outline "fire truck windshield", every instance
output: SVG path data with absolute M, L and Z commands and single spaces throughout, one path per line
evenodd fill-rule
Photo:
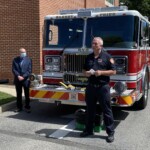
M 62 48 L 77 48 L 82 47 L 83 36 L 83 32 L 84 20 L 82 19 L 54 19 L 52 20 L 46 20 L 45 23 L 45 41 L 44 43 L 45 47 Z
M 97 37 L 99 36 L 103 38 L 104 40 L 104 47 L 110 47 L 129 48 L 135 48 L 136 44 L 137 46 L 138 32 L 138 17 L 130 16 L 113 16 L 109 17 L 105 17 L 93 18 L 89 18 L 87 22 L 87 26 L 86 43 L 86 47 L 91 47 L 91 42 L 93 37 Z

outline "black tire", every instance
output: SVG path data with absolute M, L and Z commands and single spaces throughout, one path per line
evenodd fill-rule
M 138 100 L 136 105 L 139 110 L 145 109 L 147 105 L 148 97 L 149 85 L 149 81 L 148 72 L 147 72 L 144 79 L 143 90 L 143 95 L 139 101 Z

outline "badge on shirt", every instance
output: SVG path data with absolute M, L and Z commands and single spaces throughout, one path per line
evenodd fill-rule
M 101 63 L 102 61 L 103 60 L 99 58 L 98 61 L 98 63 Z

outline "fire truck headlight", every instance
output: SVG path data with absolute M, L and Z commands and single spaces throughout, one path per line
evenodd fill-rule
M 42 80 L 42 75 L 36 75 L 32 73 L 29 78 L 29 79 L 31 82 L 30 87 L 37 87 L 41 84 L 43 83 Z
M 116 67 L 117 74 L 125 74 L 126 72 L 126 67 L 124 66 L 116 66 Z
M 58 56 L 45 56 L 45 70 L 51 72 L 55 71 L 53 72 L 59 72 L 60 70 L 60 57 Z
M 60 71 L 60 66 L 56 65 L 54 65 L 53 68 L 54 71 Z
M 127 86 L 125 82 L 116 82 L 114 86 L 114 88 L 117 94 L 120 95 L 127 89 Z
M 114 57 L 116 68 L 117 74 L 126 74 L 127 70 L 127 57 L 123 57 L 125 56 L 121 57 Z
M 34 81 L 36 79 L 36 75 L 35 74 L 31 74 L 29 77 L 30 82 L 31 81 Z
M 48 71 L 52 70 L 52 66 L 48 65 L 45 65 L 45 70 Z

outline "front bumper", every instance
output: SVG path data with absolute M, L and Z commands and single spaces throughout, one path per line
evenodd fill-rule
M 76 89 L 72 90 L 66 89 L 65 88 L 61 86 L 47 85 L 40 85 L 40 86 L 32 88 L 30 88 L 30 98 L 33 99 L 37 99 L 42 102 L 53 103 L 57 103 L 57 102 L 62 104 L 75 105 L 79 105 L 84 106 L 85 104 L 85 89 L 81 88 L 82 89 Z M 111 94 L 111 104 L 115 106 L 120 106 L 126 107 L 124 106 L 129 106 L 133 105 L 136 100 L 140 98 L 141 95 L 136 91 L 134 89 L 130 90 L 127 90 L 120 95 L 120 96 L 115 93 L 114 89 L 111 88 L 110 92 Z

